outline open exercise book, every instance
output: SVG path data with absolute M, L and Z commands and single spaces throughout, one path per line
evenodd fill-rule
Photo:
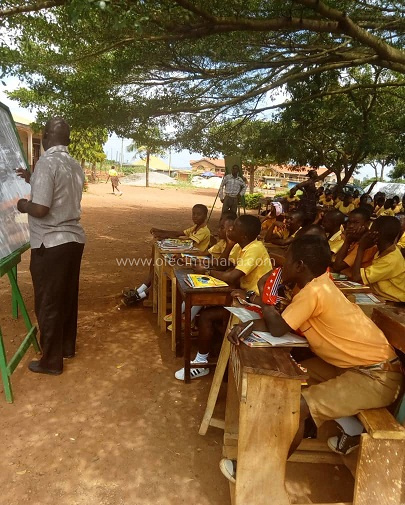
M 164 240 L 159 240 L 157 243 L 161 249 L 174 252 L 176 251 L 180 251 L 189 250 L 193 249 L 193 244 L 194 244 L 192 240 L 170 239 L 162 239 Z
M 287 333 L 281 337 L 274 337 L 271 333 L 267 332 L 257 331 L 253 331 L 250 335 L 241 338 L 242 342 L 251 347 L 308 347 L 308 343 L 305 338 L 291 333 Z
M 228 287 L 227 283 L 211 276 L 199 274 L 187 274 L 185 281 L 190 287 L 197 288 L 203 288 L 224 287 Z

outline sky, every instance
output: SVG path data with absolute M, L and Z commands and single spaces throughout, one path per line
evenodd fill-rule
M 107 155 L 107 159 L 112 159 L 118 163 L 122 160 L 126 163 L 130 162 L 136 157 L 134 153 L 127 152 L 127 147 L 131 141 L 127 139 L 121 139 L 114 134 L 109 137 L 107 142 L 104 146 L 104 151 Z M 35 112 L 31 112 L 27 109 L 19 107 L 18 103 L 10 99 L 6 96 L 5 91 L 16 89 L 19 85 L 19 80 L 16 78 L 7 78 L 4 85 L 0 81 L 0 102 L 6 105 L 10 108 L 11 113 L 18 114 L 28 119 L 35 120 Z M 203 157 L 201 154 L 185 150 L 178 152 L 172 151 L 170 159 L 171 168 L 190 168 L 190 160 L 197 160 Z M 374 170 L 369 166 L 360 168 L 360 172 L 356 177 L 361 178 L 374 176 Z M 161 157 L 165 162 L 169 164 L 169 151 L 167 155 Z

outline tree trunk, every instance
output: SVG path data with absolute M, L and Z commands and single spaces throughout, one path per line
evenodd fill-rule
M 150 152 L 151 151 L 147 150 L 146 155 L 145 176 L 145 180 L 146 180 L 145 186 L 148 187 L 149 187 L 149 166 L 150 156 Z
M 250 194 L 253 194 L 254 192 L 254 181 L 255 167 L 253 166 L 251 167 L 249 167 L 249 190 Z

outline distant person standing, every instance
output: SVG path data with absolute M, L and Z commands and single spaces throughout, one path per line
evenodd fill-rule
M 115 168 L 115 166 L 111 166 L 110 171 L 109 169 L 108 177 L 106 181 L 106 185 L 109 179 L 111 180 L 113 194 L 115 194 L 115 189 L 116 189 L 119 196 L 123 194 L 122 193 L 118 188 L 119 180 L 118 173 Z
M 26 170 L 18 169 L 17 174 L 31 184 L 31 200 L 21 199 L 17 205 L 19 212 L 28 213 L 31 248 L 31 258 L 30 269 L 33 283 L 35 300 L 35 310 L 39 326 L 42 355 L 40 361 L 31 361 L 28 367 L 32 372 L 57 375 L 63 372 L 63 358 L 74 358 L 77 329 L 79 276 L 85 240 L 85 235 L 80 222 L 82 192 L 84 181 L 84 174 L 82 168 L 68 153 L 67 146 L 70 142 L 70 127 L 63 118 L 55 117 L 47 122 L 44 129 L 42 143 L 46 152 L 39 159 L 32 175 Z
M 239 197 L 244 195 L 246 190 L 247 185 L 243 179 L 238 175 L 239 171 L 239 166 L 235 164 L 232 168 L 231 173 L 224 177 L 219 189 L 219 195 L 220 199 L 223 204 L 222 213 L 223 214 L 231 212 L 236 214 L 238 205 L 238 201 Z

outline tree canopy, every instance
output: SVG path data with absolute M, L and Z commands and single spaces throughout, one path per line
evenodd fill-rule
M 311 99 L 363 89 L 397 89 L 405 84 L 405 9 L 402 0 L 237 0 L 102 0 L 7 0 L 2 2 L 0 13 L 1 38 L 0 57 L 2 73 L 20 75 L 27 80 L 28 88 L 12 94 L 25 106 L 36 104 L 44 117 L 55 111 L 83 126 L 100 126 L 128 137 L 140 124 L 146 124 L 152 117 L 168 117 L 178 132 L 223 119 L 249 118 L 297 100 L 288 94 L 278 95 L 271 92 L 309 78 L 337 72 L 342 75 L 349 70 L 367 65 L 382 71 L 376 82 L 356 82 L 350 79 L 335 80 L 304 99 Z

